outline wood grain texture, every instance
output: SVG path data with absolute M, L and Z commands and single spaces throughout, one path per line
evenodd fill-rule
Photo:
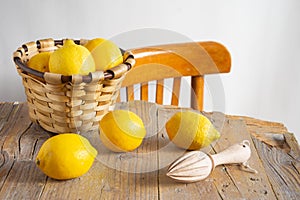
M 228 165 L 218 166 L 207 179 L 196 183 L 186 184 L 176 182 L 165 175 L 168 165 L 185 152 L 172 144 L 169 140 L 164 127 L 165 122 L 175 113 L 183 109 L 171 106 L 161 106 L 143 101 L 134 101 L 127 103 L 117 104 L 115 109 L 122 109 L 131 110 L 141 117 L 147 130 L 147 136 L 140 147 L 133 152 L 123 153 L 112 153 L 103 146 L 99 139 L 99 132 L 95 131 L 83 133 L 98 151 L 98 156 L 89 172 L 82 177 L 66 181 L 57 181 L 47 177 L 36 167 L 34 160 L 37 153 L 44 141 L 53 135 L 31 122 L 28 117 L 28 109 L 26 104 L 0 103 L 0 143 L 1 147 L 0 160 L 0 199 L 299 199 L 300 177 L 300 151 L 299 146 L 293 135 L 287 131 L 283 124 L 264 121 L 247 117 L 229 116 L 217 112 L 209 113 L 204 113 L 221 133 L 221 138 L 210 147 L 201 150 L 205 152 L 217 153 L 234 143 L 247 139 L 251 142 L 252 155 L 249 161 L 250 166 L 257 170 L 259 174 L 254 174 L 240 170 L 238 165 Z M 275 133 L 284 135 L 284 140 L 289 147 L 289 152 L 285 149 L 267 144 L 248 132 L 262 134 L 271 130 Z
M 265 169 L 269 176 L 270 183 L 271 183 L 275 194 L 278 199 L 293 199 L 295 200 L 300 198 L 300 179 L 299 172 L 300 174 L 299 160 L 300 156 L 296 159 L 291 158 L 289 154 L 284 153 L 284 152 L 273 147 L 269 147 L 269 146 L 263 143 L 259 142 L 254 137 L 255 146 L 256 144 L 257 149 L 260 149 L 259 154 Z

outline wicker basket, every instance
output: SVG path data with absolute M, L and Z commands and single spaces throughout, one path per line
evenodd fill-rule
M 122 82 L 127 72 L 136 63 L 132 55 L 124 55 L 124 63 L 106 71 L 97 71 L 85 76 L 80 75 L 64 76 L 60 74 L 48 73 L 43 73 L 32 69 L 26 66 L 27 61 L 34 55 L 44 51 L 53 51 L 63 45 L 64 40 L 43 39 L 35 42 L 30 42 L 23 45 L 13 54 L 18 73 L 21 75 L 27 98 L 30 119 L 37 123 L 46 130 L 55 133 L 62 133 L 73 132 L 80 133 L 92 130 L 98 129 L 98 123 L 104 115 L 108 112 L 109 108 L 116 102 Z M 77 44 L 83 45 L 89 40 L 73 40 Z

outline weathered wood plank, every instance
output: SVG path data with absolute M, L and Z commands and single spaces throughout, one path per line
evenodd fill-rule
M 239 166 L 233 165 L 218 166 L 206 180 L 190 184 L 177 183 L 166 176 L 166 169 L 171 162 L 185 152 L 176 147 L 169 141 L 164 128 L 165 123 L 171 115 L 178 111 L 178 108 L 161 106 L 141 101 L 135 101 L 117 105 L 116 109 L 127 109 L 136 113 L 143 119 L 147 132 L 147 136 L 141 146 L 136 151 L 128 153 L 114 153 L 108 150 L 101 144 L 98 131 L 90 132 L 84 134 L 97 149 L 99 153 L 90 171 L 82 177 L 66 181 L 57 181 L 47 177 L 35 166 L 34 159 L 41 145 L 51 134 L 45 131 L 37 125 L 30 122 L 27 112 L 26 104 L 16 104 L 10 103 L 0 104 L 0 199 L 178 199 L 182 198 L 187 199 L 300 199 L 300 150 L 297 142 L 292 134 L 288 133 L 285 127 L 281 123 L 268 122 L 246 117 L 225 116 L 220 113 L 205 113 L 221 132 L 222 136 L 213 146 L 214 151 L 218 152 L 232 144 L 246 139 L 253 142 L 251 147 L 253 152 L 250 161 L 250 165 L 257 170 L 259 174 L 253 174 L 239 170 Z M 285 145 L 289 146 L 289 151 L 267 145 L 253 136 L 265 133 L 276 133 L 283 134 Z M 213 149 L 209 147 L 202 150 L 208 152 Z
M 241 116 L 235 116 L 227 115 L 228 118 L 233 119 L 237 119 L 242 120 L 245 122 L 248 132 L 255 135 L 255 134 L 266 133 L 266 132 L 273 133 L 281 133 L 283 134 L 288 132 L 286 127 L 281 123 L 268 121 L 264 120 L 256 119 L 251 117 Z
M 287 144 L 290 148 L 290 152 L 289 150 L 288 155 L 290 155 L 295 161 L 295 162 L 297 161 L 298 166 L 296 168 L 298 171 L 300 175 L 300 168 L 299 164 L 300 166 L 299 160 L 300 162 L 300 147 L 296 139 L 293 134 L 289 133 L 285 134 L 284 133 L 284 137 Z
M 12 113 L 13 108 L 13 104 L 11 103 L 0 103 L 0 130 L 1 132 L 3 128 L 6 123 L 8 122 L 11 111 Z
M 8 104 L 0 104 L 1 115 L 0 122 L 0 150 L 1 148 L 0 157 L 0 188 L 2 189 L 3 185 L 5 182 L 12 168 L 18 153 L 18 140 L 17 136 L 19 136 L 22 134 L 20 129 L 19 134 L 16 134 L 16 130 L 17 130 L 22 127 L 23 123 L 17 123 L 18 116 L 21 115 L 20 110 L 20 105 L 11 103 L 6 103 Z M 9 143 L 13 140 L 13 144 Z M 17 128 L 13 127 L 15 126 L 19 126 Z
M 258 154 L 267 174 L 275 194 L 278 199 L 300 199 L 300 152 L 299 145 L 292 133 L 289 133 L 286 127 L 282 123 L 272 122 L 261 120 L 256 119 L 248 117 L 238 117 L 243 120 L 244 120 L 247 125 L 248 130 L 253 136 L 253 141 L 256 147 Z M 283 141 L 278 141 L 278 135 L 276 141 L 267 141 L 264 137 L 267 133 L 267 135 L 274 134 L 274 135 L 282 134 Z M 259 137 L 262 136 L 263 138 Z
M 29 128 L 32 123 L 29 119 L 28 116 L 28 110 L 27 106 L 24 105 L 26 104 L 14 104 L 12 110 L 9 115 L 7 123 L 4 124 L 3 129 L 2 129 L 0 134 L 1 134 L 0 144 L 2 148 L 1 149 L 2 151 L 6 151 L 8 154 L 17 158 L 19 155 L 19 148 L 15 148 L 19 146 L 19 140 L 23 133 Z
M 291 156 L 283 151 L 278 149 L 274 147 L 271 147 L 265 144 L 254 138 L 253 139 L 255 145 L 258 150 L 258 153 L 260 157 L 272 186 L 277 198 L 280 199 L 300 199 L 300 178 L 299 171 L 300 161 L 299 156 L 296 160 Z
M 11 128 L 10 122 L 13 120 L 14 122 L 15 112 L 15 107 L 12 103 L 8 103 L 6 104 L 0 104 L 1 113 L 0 124 L 0 143 L 1 147 L 3 145 L 5 140 L 8 133 L 9 128 Z
M 96 160 L 93 164 L 92 168 L 84 175 L 78 178 L 65 181 L 60 181 L 49 178 L 47 178 L 47 181 L 44 187 L 43 192 L 41 195 L 41 199 L 100 199 L 102 191 L 110 189 L 110 187 L 103 179 L 105 175 L 105 169 L 104 171 L 105 166 L 100 162 Z M 45 175 L 42 176 L 46 177 Z
M 11 169 L 14 162 L 14 157 L 10 155 L 5 151 L 2 150 L 2 147 L 4 143 L 7 134 L 8 122 L 10 121 L 11 115 L 10 115 L 14 108 L 12 103 L 0 103 L 0 145 L 1 149 L 0 156 L 0 189 L 1 189 Z
M 28 117 L 28 110 L 26 104 L 11 103 L 3 109 L 1 105 L 4 117 L 1 121 L 0 139 L 1 149 L 0 180 L 0 199 L 38 199 L 39 195 L 42 191 L 45 178 L 35 165 L 35 164 L 32 160 L 34 156 L 36 143 L 31 143 L 34 141 L 32 136 L 34 135 L 40 137 L 38 130 L 32 130 L 36 127 L 41 130 L 36 124 L 34 127 Z
M 212 174 L 213 179 L 214 178 L 216 186 L 223 199 L 274 199 L 275 197 L 267 176 L 266 177 L 265 171 L 257 154 L 255 147 L 252 142 L 251 138 L 243 121 L 241 120 L 234 120 L 226 119 L 221 134 L 221 138 L 217 142 L 214 148 L 218 153 L 231 145 L 242 142 L 244 140 L 248 140 L 251 145 L 251 157 L 248 164 L 259 172 L 256 174 L 248 172 L 242 171 L 238 165 L 227 165 L 221 166 L 216 168 Z M 225 174 L 229 177 L 230 181 L 224 181 L 219 178 L 225 176 L 220 174 Z M 236 190 L 233 194 L 233 188 L 237 188 L 237 193 Z
M 53 136 L 53 134 L 48 132 L 43 129 L 38 125 L 34 123 L 22 134 L 22 135 L 19 139 L 19 155 L 18 160 L 30 160 L 34 161 L 35 158 L 41 146 L 49 137 Z
M 0 193 L 6 192 L 4 191 L 6 190 L 2 190 L 4 184 L 7 179 L 8 176 L 10 172 L 15 161 L 13 156 L 10 156 L 7 152 L 3 151 L 5 152 L 1 152 L 0 157 Z
M 40 196 L 43 190 L 46 178 L 38 168 L 36 167 L 34 162 L 30 161 L 14 161 L 14 163 L 5 181 L 5 182 L 1 188 L 0 195 L 0 199 L 39 199 Z

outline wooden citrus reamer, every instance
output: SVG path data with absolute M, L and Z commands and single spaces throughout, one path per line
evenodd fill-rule
M 217 154 L 211 155 L 204 153 L 200 151 L 192 151 L 187 153 L 173 162 L 168 169 L 167 176 L 178 181 L 187 183 L 199 181 L 204 179 L 208 177 L 216 166 L 224 164 L 241 164 L 243 170 L 248 171 L 253 173 L 257 173 L 256 170 L 252 169 L 247 163 L 251 155 L 250 144 L 248 140 L 245 140 L 240 143 L 232 145 L 223 151 Z

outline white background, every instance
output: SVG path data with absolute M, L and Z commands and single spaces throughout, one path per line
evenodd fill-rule
M 139 0 L 116 0 L 112 1 L 88 0 L 83 1 L 69 0 L 60 1 L 56 0 L 47 1 L 33 0 L 22 1 L 18 0 L 0 0 L 0 101 L 26 101 L 21 80 L 16 71 L 12 59 L 12 52 L 23 43 L 49 37 L 57 39 L 68 38 L 91 38 L 98 37 L 111 38 L 125 32 L 147 28 L 151 28 L 167 30 L 180 34 L 194 41 L 206 41 L 211 40 L 220 42 L 228 48 L 232 56 L 232 72 L 221 77 L 225 95 L 224 101 L 226 114 L 244 115 L 266 120 L 282 122 L 286 125 L 289 131 L 294 133 L 299 141 L 300 137 L 300 88 L 300 68 L 299 64 L 300 50 L 300 0 L 212 0 L 208 1 L 200 0 L 172 0 L 168 1 L 160 0 L 143 1 Z M 205 110 L 214 109 L 207 100 Z M 143 44 L 143 36 L 138 36 L 141 40 L 139 44 Z

